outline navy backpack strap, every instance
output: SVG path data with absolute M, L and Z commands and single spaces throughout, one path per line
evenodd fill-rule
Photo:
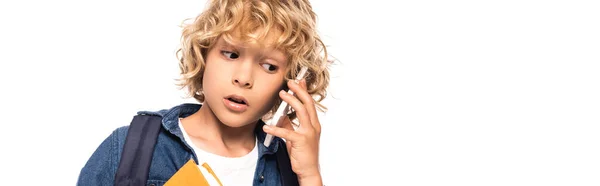
M 279 169 L 281 181 L 283 186 L 299 186 L 297 175 L 293 172 L 291 165 L 290 158 L 289 160 L 289 155 L 286 148 L 280 148 L 276 153 L 275 152 L 276 156 L 277 164 Z M 281 143 L 286 143 L 281 140 L 277 140 Z M 284 147 L 284 144 L 280 144 L 280 147 Z
M 155 144 L 156 144 L 157 138 L 162 125 L 162 118 L 158 116 L 142 115 L 135 115 L 129 127 L 118 168 L 115 178 L 115 186 L 141 186 L 146 185 L 147 180 Z

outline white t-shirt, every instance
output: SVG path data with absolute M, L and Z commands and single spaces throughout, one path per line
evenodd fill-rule
M 225 157 L 208 152 L 196 147 L 182 125 L 180 117 L 179 126 L 183 134 L 185 140 L 192 148 L 198 158 L 198 167 L 211 186 L 219 186 L 217 179 L 225 186 L 244 186 L 253 185 L 253 183 L 258 156 L 257 139 L 253 149 L 251 152 L 241 157 L 237 157 L 233 158 L 229 157 Z M 203 164 L 207 164 L 214 173 L 217 178 L 215 178 Z

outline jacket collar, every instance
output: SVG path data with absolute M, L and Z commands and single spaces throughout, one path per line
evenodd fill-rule
M 178 137 L 183 144 L 187 147 L 189 151 L 193 152 L 191 146 L 185 141 L 181 130 L 179 127 L 178 122 L 180 117 L 183 118 L 191 115 L 196 112 L 201 108 L 201 104 L 188 103 L 184 103 L 168 109 L 165 109 L 157 111 L 141 111 L 136 114 L 141 115 L 153 115 L 162 117 L 162 125 L 165 130 L 169 133 L 174 135 Z M 264 155 L 269 154 L 273 154 L 277 152 L 281 139 L 275 136 L 271 143 L 269 147 L 264 146 L 264 141 L 266 137 L 266 133 L 261 129 L 265 123 L 261 120 L 259 120 L 254 131 L 259 143 L 257 144 L 259 152 L 259 159 Z M 194 161 L 198 162 L 198 160 L 194 152 L 193 154 Z

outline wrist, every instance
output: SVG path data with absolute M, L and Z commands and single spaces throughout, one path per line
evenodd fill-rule
M 319 170 L 315 170 L 307 174 L 302 175 L 298 175 L 298 181 L 300 185 L 301 186 L 321 186 L 323 185 L 321 176 Z

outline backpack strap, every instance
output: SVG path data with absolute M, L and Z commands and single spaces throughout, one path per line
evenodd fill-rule
M 275 153 L 277 162 L 276 160 L 279 169 L 281 181 L 283 186 L 299 186 L 297 175 L 293 172 L 291 165 L 290 158 L 289 160 L 289 155 L 286 148 L 281 148 Z M 280 144 L 279 143 L 279 147 L 285 147 L 282 140 L 278 140 Z
M 154 148 L 162 125 L 162 118 L 158 116 L 144 115 L 135 115 L 129 127 L 118 168 L 115 178 L 115 186 L 141 186 L 146 185 Z

